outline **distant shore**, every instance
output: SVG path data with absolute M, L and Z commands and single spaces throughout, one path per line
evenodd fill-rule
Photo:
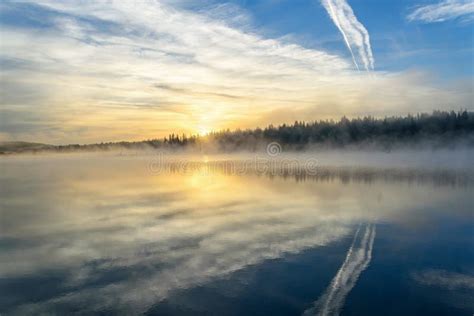
M 381 118 L 367 117 L 349 119 L 343 116 L 339 121 L 329 120 L 324 120 L 308 122 L 297 122 L 276 126 L 270 125 L 264 128 L 229 130 L 213 132 L 203 136 L 197 135 L 185 135 L 171 134 L 166 137 L 132 142 L 128 141 L 82 144 L 54 145 L 20 141 L 0 142 L 0 155 L 20 154 L 24 153 L 31 154 L 49 152 L 65 153 L 78 152 L 130 151 L 145 150 L 178 151 L 210 153 L 227 153 L 243 151 L 256 152 L 268 150 L 269 144 L 275 144 L 273 150 L 293 151 L 335 149 L 368 149 L 388 151 L 398 148 L 450 148 L 469 147 L 474 148 L 474 112 L 465 110 L 456 112 L 448 112 L 436 111 L 430 114 L 423 114 Z

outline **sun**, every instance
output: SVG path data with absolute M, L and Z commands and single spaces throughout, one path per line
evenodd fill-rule
M 211 131 L 209 127 L 205 126 L 199 126 L 198 129 L 198 133 L 200 136 L 204 136 L 208 135 Z

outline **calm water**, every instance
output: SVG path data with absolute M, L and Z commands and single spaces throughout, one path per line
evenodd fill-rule
M 222 167 L 210 168 L 206 162 L 186 169 L 172 168 L 151 171 L 145 158 L 40 158 L 4 159 L 0 164 L 0 294 L 0 311 L 2 315 L 76 314 L 217 315 L 450 315 L 472 315 L 474 311 L 474 184 L 472 173 L 463 171 L 350 168 L 322 168 L 316 173 L 307 174 L 298 169 L 275 172 L 249 170 L 237 173 Z

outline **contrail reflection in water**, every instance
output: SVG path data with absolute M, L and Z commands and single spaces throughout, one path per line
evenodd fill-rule
M 360 275 L 368 266 L 371 260 L 373 246 L 375 235 L 375 228 L 374 224 L 366 224 L 361 233 L 361 227 L 358 228 L 355 234 L 353 242 L 347 253 L 346 258 L 344 262 L 324 294 L 315 302 L 314 306 L 304 312 L 304 316 L 315 315 L 319 315 L 323 316 L 332 315 L 339 315 L 340 311 L 344 304 L 345 299 L 356 283 Z

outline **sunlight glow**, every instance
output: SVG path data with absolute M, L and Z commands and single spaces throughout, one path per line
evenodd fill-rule
M 211 129 L 207 126 L 199 126 L 198 129 L 198 133 L 200 136 L 204 136 L 208 135 L 211 131 Z

